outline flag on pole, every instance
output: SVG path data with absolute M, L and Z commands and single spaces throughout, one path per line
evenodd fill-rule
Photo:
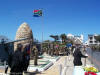
M 32 16 L 36 17 L 38 17 L 42 16 L 42 10 L 35 10 L 33 11 L 34 15 Z

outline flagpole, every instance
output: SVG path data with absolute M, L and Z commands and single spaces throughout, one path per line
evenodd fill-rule
M 42 25 L 41 29 L 42 33 L 42 38 L 41 49 L 43 53 L 43 24 L 44 24 L 43 20 L 44 22 L 43 17 L 43 8 L 40 10 L 42 10 L 42 14 L 41 19 Z
M 34 10 L 34 16 L 36 17 L 40 17 L 41 19 L 41 25 L 42 23 L 41 28 L 41 52 L 43 52 L 43 44 L 42 46 L 43 42 L 43 23 L 44 25 L 43 20 L 43 14 L 42 10 L 44 9 L 36 9 L 38 10 Z

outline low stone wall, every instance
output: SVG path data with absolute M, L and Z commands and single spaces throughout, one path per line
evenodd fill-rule
M 89 59 L 93 65 L 94 64 L 100 71 L 100 52 L 92 51 L 91 48 L 87 48 L 87 52 L 89 56 Z

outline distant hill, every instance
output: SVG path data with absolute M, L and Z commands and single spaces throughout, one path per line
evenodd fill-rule
M 1 42 L 3 38 L 5 42 L 10 42 L 11 40 L 5 36 L 4 35 L 0 35 L 0 42 Z

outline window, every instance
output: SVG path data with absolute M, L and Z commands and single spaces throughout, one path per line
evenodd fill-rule
M 93 43 L 93 41 L 90 41 L 90 43 Z
M 97 43 L 97 41 L 94 42 Z
M 94 39 L 92 38 L 94 37 L 89 37 L 90 40 Z

